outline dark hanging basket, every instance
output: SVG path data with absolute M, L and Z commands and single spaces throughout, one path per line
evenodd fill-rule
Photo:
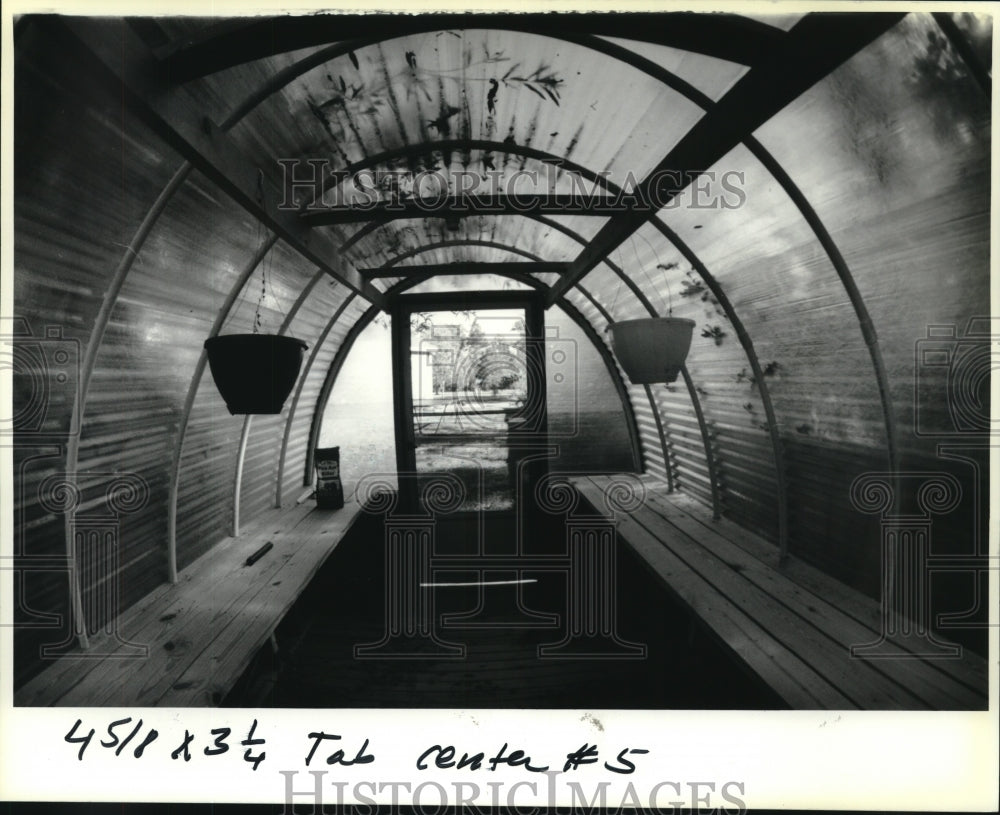
M 676 381 L 690 348 L 695 321 L 683 318 L 660 317 L 628 320 L 611 325 L 614 353 L 633 384 L 649 384 Z
M 306 343 L 293 337 L 264 334 L 235 334 L 211 337 L 204 342 L 213 378 L 231 414 L 279 414 L 296 380 L 301 366 Z

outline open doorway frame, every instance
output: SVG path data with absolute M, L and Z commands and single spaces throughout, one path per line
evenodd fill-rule
M 545 306 L 541 293 L 529 291 L 487 291 L 414 294 L 401 294 L 391 299 L 390 312 L 392 327 L 392 364 L 397 471 L 399 475 L 399 498 L 401 506 L 420 512 L 417 484 L 417 442 L 414 426 L 414 392 L 411 362 L 412 344 L 411 318 L 415 313 L 441 311 L 479 311 L 523 309 L 525 333 L 525 402 L 521 414 L 525 419 L 510 437 L 517 450 L 545 449 L 548 443 L 544 316 Z M 516 468 L 524 483 L 511 485 L 514 491 L 528 495 L 532 486 L 546 469 L 545 459 L 531 456 L 523 467 Z

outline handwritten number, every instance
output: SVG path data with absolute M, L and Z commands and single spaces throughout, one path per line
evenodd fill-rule
M 86 748 L 89 744 L 95 732 L 93 727 L 86 736 L 75 736 L 76 732 L 83 720 L 78 719 L 63 739 L 69 743 L 81 743 L 78 755 L 78 760 L 82 761 L 84 752 Z
M 648 754 L 650 750 L 638 748 L 633 749 L 625 748 L 618 755 L 617 760 L 619 764 L 625 765 L 625 768 L 613 766 L 605 761 L 604 766 L 609 771 L 621 774 L 631 774 L 635 769 L 635 764 L 631 761 L 625 758 L 626 754 Z
M 214 747 L 207 747 L 203 750 L 205 755 L 217 755 L 229 751 L 229 745 L 225 744 L 225 739 L 232 733 L 230 728 L 223 727 L 210 730 L 211 734 L 216 737 L 214 743 Z
M 140 744 L 135 749 L 133 752 L 134 758 L 140 758 L 142 755 L 146 747 L 156 739 L 159 735 L 157 729 L 151 728 L 149 732 Z
M 266 743 L 264 738 L 257 739 L 253 738 L 258 723 L 255 718 L 246 739 L 241 742 L 242 745 L 248 747 L 244 754 L 244 760 L 253 764 L 253 770 L 255 771 L 266 756 L 266 751 L 253 756 L 250 746 Z
M 101 742 L 101 745 L 107 748 L 112 748 L 119 744 L 119 738 L 114 731 L 115 728 L 120 725 L 126 724 L 132 721 L 132 717 L 128 717 L 113 722 L 108 725 L 107 730 L 110 740 Z

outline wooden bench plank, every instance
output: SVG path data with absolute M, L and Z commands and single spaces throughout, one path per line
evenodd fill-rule
M 779 554 L 776 547 L 727 519 L 712 520 L 709 511 L 689 496 L 676 493 L 665 499 L 679 512 L 684 511 L 704 528 L 720 534 L 772 568 L 778 569 L 800 586 L 823 598 L 871 630 L 871 639 L 876 640 L 881 630 L 881 608 L 877 601 L 837 580 L 792 555 L 783 564 L 779 564 Z M 964 647 L 961 659 L 940 659 L 927 663 L 935 669 L 948 675 L 983 697 L 988 686 L 989 671 L 986 659 Z M 661 496 L 665 491 L 660 483 L 650 483 L 649 487 Z
M 949 671 L 941 670 L 946 661 L 909 659 L 861 660 L 850 658 L 850 645 L 874 641 L 880 631 L 848 612 L 858 603 L 866 609 L 860 615 L 871 620 L 871 600 L 805 564 L 795 571 L 807 573 L 807 584 L 803 587 L 778 561 L 776 548 L 743 530 L 739 530 L 742 547 L 715 529 L 717 522 L 707 520 L 707 513 L 691 501 L 667 492 L 659 480 L 643 479 L 647 490 L 646 505 L 630 516 L 710 583 L 720 589 L 729 602 L 735 602 L 790 651 L 795 651 L 821 674 L 838 677 L 838 686 L 862 707 L 889 708 L 984 709 L 987 683 L 976 684 L 977 659 L 970 660 L 975 670 L 965 672 L 964 683 L 953 676 L 963 668 L 952 664 Z M 595 476 L 589 480 L 596 490 L 596 507 L 603 507 L 601 495 L 613 477 Z M 838 600 L 832 603 L 825 590 L 831 590 Z
M 169 606 L 154 609 L 154 614 L 148 616 L 142 634 L 150 643 L 150 656 L 133 675 L 127 665 L 104 667 L 105 677 L 114 677 L 96 688 L 89 681 L 74 689 L 65 698 L 70 704 L 75 697 L 95 705 L 116 704 L 124 698 L 134 704 L 155 705 L 166 684 L 199 658 L 216 633 L 218 624 L 230 613 L 248 603 L 279 570 L 288 545 L 311 533 L 320 520 L 310 515 L 288 532 L 270 537 L 279 553 L 276 557 L 274 550 L 252 567 L 243 567 L 244 554 L 236 563 L 217 563 L 175 596 Z M 254 549 L 262 542 L 256 540 Z
M 171 706 L 204 706 L 217 704 L 244 672 L 258 649 L 263 646 L 308 583 L 340 542 L 358 515 L 357 503 L 346 503 L 344 508 L 335 514 L 317 513 L 326 516 L 318 533 L 304 538 L 300 546 L 288 555 L 272 579 L 241 608 L 230 608 L 226 615 L 228 622 L 216 618 L 216 633 L 206 648 L 173 683 L 161 683 L 169 686 L 155 704 Z
M 208 598 L 215 609 L 224 609 L 245 595 L 259 589 L 259 582 L 268 578 L 278 565 L 275 559 L 260 561 L 259 568 L 241 569 L 244 559 L 264 542 L 258 537 L 244 548 L 228 547 L 218 559 L 206 562 L 201 572 L 178 584 L 160 603 L 149 608 L 136 621 L 136 639 L 149 645 L 149 656 L 143 660 L 106 660 L 62 697 L 60 704 L 106 705 L 129 702 L 136 704 L 136 696 L 142 695 L 145 683 L 156 682 L 162 674 L 196 657 L 204 642 L 212 633 L 211 620 L 201 619 L 196 612 Z M 266 537 L 280 544 L 284 534 L 295 535 L 302 526 L 303 519 L 283 533 Z
M 258 540 L 262 541 L 273 527 L 287 529 L 300 522 L 308 514 L 309 508 L 294 508 L 290 510 L 270 510 L 246 526 L 243 535 L 235 538 L 225 538 L 202 555 L 178 574 L 178 584 L 163 583 L 120 615 L 117 622 L 117 631 L 126 641 L 149 645 L 139 638 L 151 609 L 159 609 L 180 591 L 180 587 L 191 582 L 204 573 L 211 563 L 220 561 L 235 564 L 246 549 L 252 549 Z M 89 654 L 76 647 L 64 657 L 57 660 L 15 693 L 15 705 L 48 705 L 59 704 L 64 695 L 86 678 L 106 660 L 123 659 L 122 654 L 130 652 L 109 635 L 92 636 Z M 97 652 L 112 656 L 89 656 Z
M 701 621 L 756 675 L 783 698 L 792 708 L 815 708 L 848 709 L 856 707 L 827 677 L 819 673 L 777 641 L 750 617 L 727 598 L 721 595 L 715 586 L 695 571 L 630 515 L 622 514 L 619 519 L 619 529 L 623 537 L 663 581 L 670 593 L 692 609 Z M 603 491 L 600 486 L 587 479 L 570 479 L 581 493 L 596 507 L 602 506 Z
M 325 527 L 338 531 L 322 542 L 327 551 L 312 548 L 316 569 L 357 516 L 358 506 L 353 502 L 335 514 L 315 510 L 311 503 L 267 512 L 248 525 L 241 537 L 225 539 L 179 573 L 177 584 L 160 586 L 120 616 L 118 629 L 126 640 L 149 646 L 148 657 L 123 658 L 128 649 L 110 642 L 111 654 L 94 660 L 74 655 L 60 659 L 18 691 L 15 702 L 20 705 L 86 705 L 153 704 L 199 658 L 232 612 L 244 607 L 269 586 L 275 576 L 309 538 L 320 538 Z M 275 547 L 252 567 L 244 567 L 245 559 L 267 541 L 272 541 Z M 290 571 L 287 589 L 297 595 L 305 584 L 294 585 L 296 577 L 307 579 L 313 573 L 307 569 L 300 576 Z M 276 607 L 273 629 L 288 606 Z
M 863 663 L 858 664 L 827 632 L 814 626 L 786 607 L 782 602 L 703 548 L 701 544 L 678 530 L 650 509 L 643 509 L 633 514 L 636 519 L 689 566 L 715 587 L 722 596 L 748 614 L 779 643 L 837 686 L 856 706 L 884 709 L 916 709 L 929 707 L 926 703 Z
M 702 527 L 685 512 L 679 510 L 663 495 L 648 492 L 646 506 L 670 524 L 699 542 L 703 547 L 781 603 L 789 610 L 833 639 L 845 657 L 855 663 L 859 662 L 896 683 L 905 693 L 915 696 L 932 708 L 976 709 L 984 706 L 985 698 L 937 670 L 929 663 L 907 654 L 903 649 L 887 644 L 887 651 L 900 655 L 901 659 L 861 660 L 850 656 L 850 646 L 865 644 L 877 638 L 877 634 L 819 596 L 801 587 L 779 570 L 770 567 L 712 530 Z
M 150 655 L 140 669 L 120 662 L 106 666 L 104 674 L 113 678 L 98 685 L 91 684 L 93 676 L 65 696 L 66 704 L 112 705 L 123 704 L 155 705 L 186 670 L 197 663 L 227 623 L 242 612 L 277 576 L 286 562 L 299 547 L 320 534 L 329 517 L 328 513 L 314 510 L 288 531 L 268 537 L 274 544 L 274 549 L 251 567 L 243 567 L 243 561 L 261 542 L 243 550 L 235 565 L 229 562 L 213 563 L 210 572 L 187 585 L 167 610 L 168 621 L 150 614 L 144 633 L 151 643 Z

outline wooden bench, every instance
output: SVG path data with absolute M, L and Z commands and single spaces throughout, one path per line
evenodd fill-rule
M 318 510 L 311 501 L 284 510 L 270 510 L 246 526 L 241 536 L 225 539 L 183 570 L 176 584 L 163 584 L 119 617 L 117 630 L 124 641 L 148 646 L 147 656 L 135 656 L 136 649 L 110 638 L 93 639 L 89 653 L 101 653 L 97 658 L 80 651 L 63 656 L 15 692 L 15 705 L 122 706 L 217 706 L 248 666 L 255 653 L 267 643 L 278 624 L 356 519 L 360 506 L 352 499 L 337 511 Z M 274 546 L 252 565 L 246 565 L 246 559 L 269 541 Z
M 881 628 L 880 604 L 792 556 L 779 564 L 777 547 L 726 520 L 713 521 L 705 507 L 679 493 L 670 493 L 660 480 L 647 476 L 642 479 L 647 495 L 639 509 L 617 513 L 619 535 L 710 632 L 744 667 L 774 690 L 794 709 L 890 709 L 987 710 L 988 670 L 984 659 L 964 648 L 961 658 L 923 659 L 898 649 L 898 658 L 865 659 L 851 656 L 851 646 L 878 641 Z M 601 513 L 605 512 L 604 491 L 615 479 L 611 476 L 572 478 L 575 488 Z

